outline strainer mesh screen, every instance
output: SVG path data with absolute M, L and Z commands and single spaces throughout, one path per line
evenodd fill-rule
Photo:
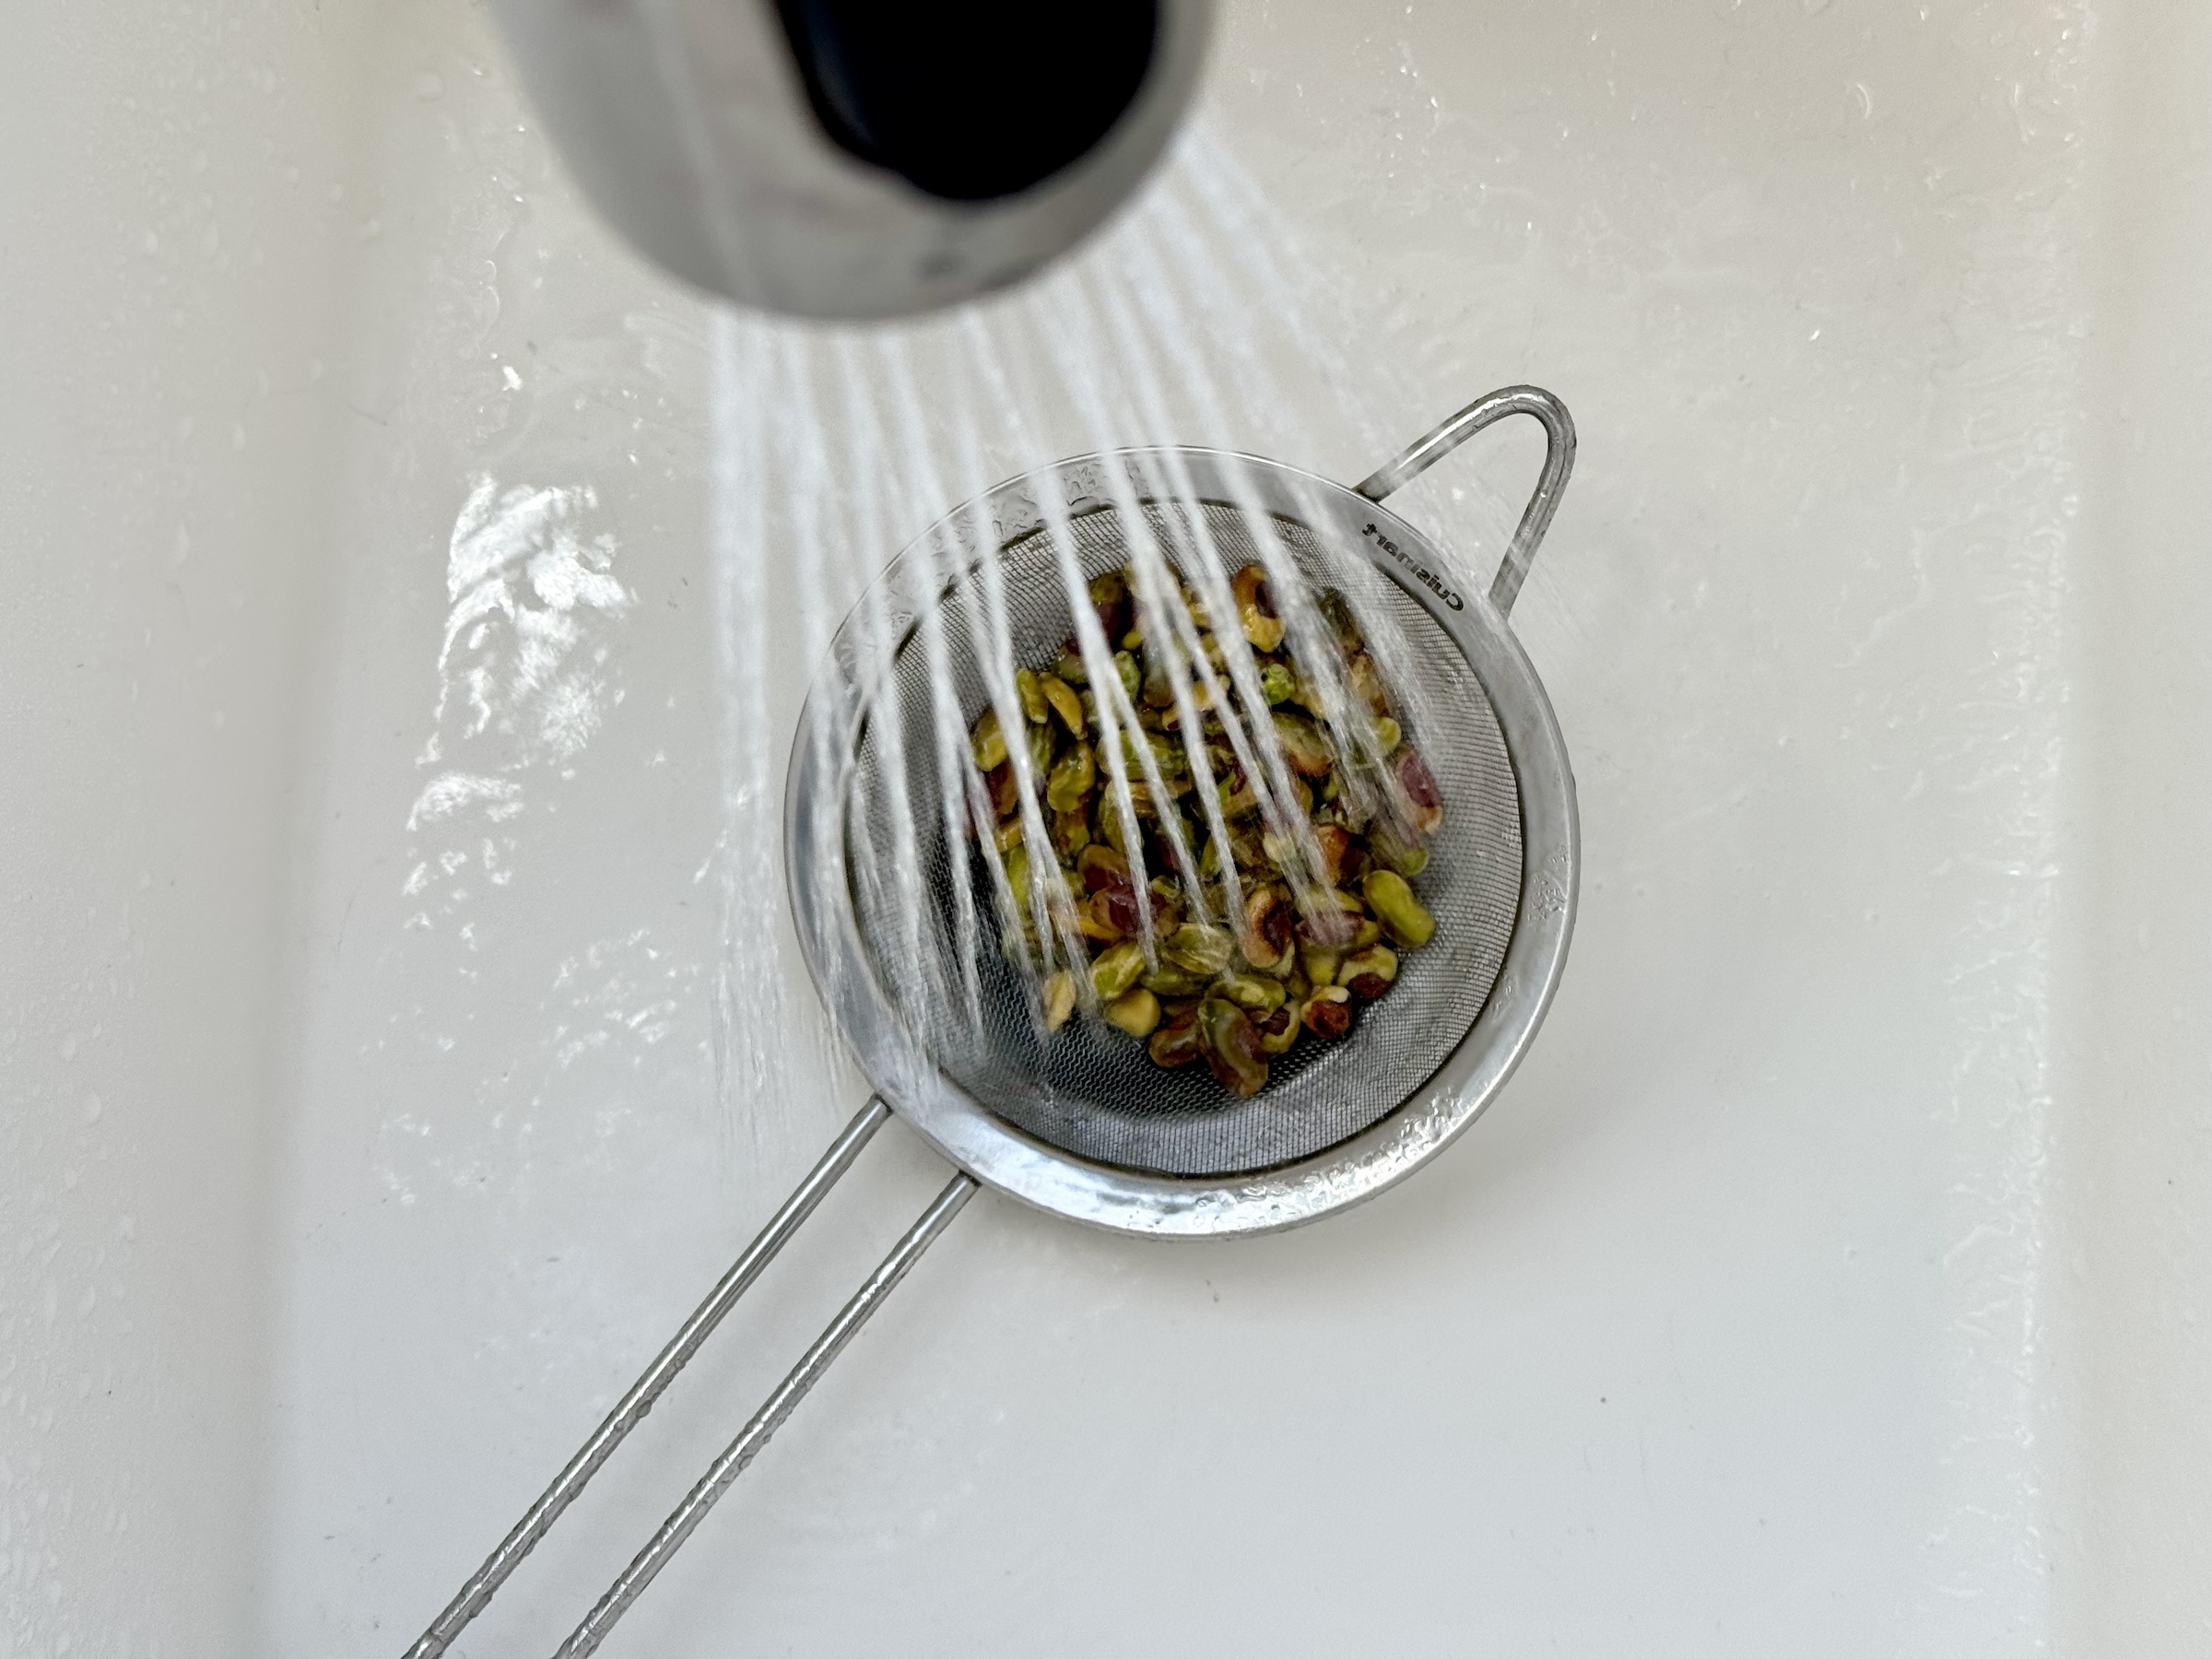
M 1272 1064 L 1269 1085 L 1252 1100 L 1237 1100 L 1198 1065 L 1168 1071 L 1151 1064 L 1143 1043 L 1081 1018 L 1041 1039 L 1026 1009 L 1019 976 L 1000 953 L 986 871 L 968 845 L 949 846 L 944 833 L 927 654 L 914 634 L 900 642 L 890 683 L 904 741 L 902 788 L 877 706 L 863 731 L 847 816 L 848 868 L 880 862 L 882 851 L 911 836 L 922 860 L 923 935 L 949 962 L 955 948 L 955 882 L 971 883 L 980 926 L 981 1019 L 973 1019 L 964 999 L 918 988 L 960 982 L 957 969 L 926 975 L 913 962 L 913 919 L 891 913 L 912 900 L 896 883 L 854 881 L 852 901 L 871 971 L 944 1072 L 986 1107 L 1041 1142 L 1096 1162 L 1161 1174 L 1211 1176 L 1253 1172 L 1312 1156 L 1373 1125 L 1420 1088 L 1472 1028 L 1488 1002 L 1515 924 L 1524 860 L 1519 798 L 1508 748 L 1477 673 L 1443 629 L 1355 550 L 1328 557 L 1305 524 L 1278 518 L 1276 532 L 1314 584 L 1342 587 L 1363 616 L 1388 609 L 1426 683 L 1427 710 L 1409 736 L 1430 764 L 1446 804 L 1447 820 L 1415 886 L 1439 924 L 1429 947 L 1402 954 L 1399 982 L 1382 1000 L 1362 1006 L 1353 1033 L 1334 1044 L 1307 1035 Z M 1015 665 L 1040 667 L 1056 657 L 1072 627 L 1049 531 L 1035 532 L 1000 551 Z M 954 586 L 943 629 L 957 702 L 970 724 L 989 701 L 967 618 L 982 613 Z M 1074 518 L 1069 528 L 1087 577 L 1129 561 L 1117 509 L 1104 507 Z M 1211 541 L 1229 571 L 1260 556 L 1243 512 L 1230 503 L 1200 503 Z M 1171 565 L 1195 556 L 1188 533 L 1147 502 L 1159 545 Z

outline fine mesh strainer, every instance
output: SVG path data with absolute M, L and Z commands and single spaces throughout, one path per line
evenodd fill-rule
M 1420 888 L 1439 924 L 1431 946 L 1405 957 L 1402 978 L 1343 1042 L 1301 1042 L 1271 1066 L 1269 1086 L 1250 1100 L 1230 1095 L 1203 1065 L 1164 1070 L 1112 1029 L 1077 1020 L 1045 1041 L 1025 1001 L 1023 977 L 998 951 L 983 952 L 978 1005 L 947 993 L 954 976 L 916 971 L 916 944 L 936 963 L 959 955 L 954 886 L 982 870 L 945 832 L 928 653 L 912 625 L 892 646 L 889 684 L 867 698 L 850 779 L 828 796 L 844 801 L 846 879 L 830 881 L 832 893 L 851 892 L 853 927 L 869 972 L 926 1054 L 926 1064 L 996 1117 L 1062 1152 L 1120 1169 L 1180 1177 L 1226 1177 L 1285 1166 L 1339 1144 L 1389 1114 L 1439 1068 L 1482 1012 L 1512 935 L 1523 874 L 1520 809 L 1511 755 L 1482 683 L 1444 627 L 1370 563 L 1334 559 L 1301 518 L 1272 516 L 1254 534 L 1253 512 L 1266 511 L 1248 460 L 1138 451 L 1105 458 L 1117 500 L 1098 505 L 1085 477 L 1061 522 L 994 546 L 1013 663 L 1050 661 L 1069 631 L 1067 591 L 1054 543 L 1072 546 L 1084 579 L 1124 566 L 1132 556 L 1123 515 L 1135 510 L 1167 564 L 1210 557 L 1228 571 L 1263 558 L 1262 535 L 1301 567 L 1314 589 L 1335 585 L 1362 616 L 1396 634 L 1423 705 L 1415 731 L 1451 806 Z M 986 604 L 973 567 L 942 582 L 939 614 L 963 619 L 946 629 L 940 661 L 961 711 L 980 710 L 988 700 L 974 627 Z M 888 878 L 877 849 L 890 847 L 903 822 L 937 828 L 921 852 L 924 884 Z M 1144 501 L 1139 487 L 1166 478 L 1206 493 L 1234 484 L 1241 505 L 1219 500 Z M 826 851 L 807 844 L 793 864 L 802 910 Z M 804 759 L 794 794 L 821 797 Z M 960 545 L 955 525 L 940 528 L 940 551 Z M 813 820 L 807 833 L 826 832 L 835 820 Z
M 802 716 L 787 791 L 786 850 L 794 916 L 817 988 L 877 1092 L 549 1488 L 407 1653 L 413 1659 L 441 1654 L 601 1465 L 895 1110 L 960 1170 L 559 1649 L 557 1659 L 590 1653 L 981 1182 L 1070 1218 L 1123 1231 L 1169 1237 L 1221 1237 L 1295 1227 L 1373 1195 L 1441 1150 L 1486 1107 L 1530 1045 L 1562 971 L 1578 888 L 1573 779 L 1549 702 L 1505 620 L 1571 469 L 1575 436 L 1566 408 L 1547 391 L 1517 386 L 1481 398 L 1352 489 L 1275 462 L 1189 448 L 1089 456 L 1003 486 L 955 511 L 891 564 L 840 633 Z M 1230 1096 L 1201 1066 L 1162 1071 L 1134 1043 L 1077 1024 L 1041 1039 L 1015 970 L 984 949 L 972 1004 L 929 967 L 952 954 L 970 856 L 935 790 L 933 671 L 949 677 L 965 729 L 987 700 L 971 629 L 918 628 L 930 615 L 976 617 L 974 583 L 995 583 L 1016 664 L 1048 658 L 1069 632 L 1061 548 L 1089 576 L 1127 562 L 1135 514 L 1171 565 L 1203 547 L 1234 571 L 1266 539 L 1316 581 L 1343 588 L 1371 627 L 1394 629 L 1418 684 L 1417 732 L 1448 808 L 1418 887 L 1439 926 L 1345 1041 L 1299 1043 L 1251 1100 Z M 1486 598 L 1459 592 L 1431 541 L 1378 503 L 1476 431 L 1516 412 L 1537 418 L 1547 434 L 1544 471 Z

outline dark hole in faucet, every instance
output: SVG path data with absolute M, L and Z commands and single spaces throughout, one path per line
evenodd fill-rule
M 778 0 L 778 7 L 814 112 L 831 139 L 853 156 L 886 169 L 941 200 L 982 202 L 1015 194 L 1048 179 L 1090 152 L 1133 102 L 1153 62 L 1159 23 L 1157 0 L 1096 0 L 1080 7 L 997 0 Z

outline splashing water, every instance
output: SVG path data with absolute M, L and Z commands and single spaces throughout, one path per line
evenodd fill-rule
M 978 764 L 970 732 L 987 708 L 1006 734 L 1022 845 L 1053 844 L 1016 681 L 1019 660 L 994 526 L 977 512 L 930 522 L 1012 477 L 1029 487 L 1066 607 L 1066 633 L 1097 702 L 1099 784 L 1142 896 L 1154 875 L 1177 877 L 1195 919 L 1238 928 L 1246 905 L 1219 784 L 1248 785 L 1284 877 L 1301 909 L 1321 900 L 1326 866 L 1276 728 L 1230 578 L 1254 559 L 1322 724 L 1349 754 L 1342 774 L 1353 811 L 1406 824 L 1409 806 L 1312 583 L 1237 451 L 1252 448 L 1310 465 L 1317 446 L 1276 365 L 1321 375 L 1371 466 L 1444 411 L 1378 403 L 1373 374 L 1350 372 L 1334 329 L 1317 324 L 1284 228 L 1226 147 L 1194 127 L 1147 197 L 1088 254 L 1017 296 L 942 318 L 865 331 L 794 327 L 730 315 L 715 341 L 715 535 L 725 738 L 718 882 L 724 938 L 716 1023 L 722 1075 L 736 1117 L 790 1098 L 801 971 L 784 937 L 781 737 L 841 625 L 856 643 L 863 682 L 891 686 L 903 652 L 920 653 L 923 709 L 872 724 L 883 751 L 853 810 L 885 833 L 853 836 L 848 850 L 854 900 L 896 922 L 902 983 L 890 988 L 917 1017 L 982 1018 L 982 964 L 1004 947 L 1039 982 L 1056 968 L 1088 961 L 1077 901 L 1056 858 L 1015 859 L 994 832 L 993 781 Z M 1173 447 L 1098 469 L 1125 541 L 1147 685 L 1141 698 L 1124 689 L 1067 504 L 1080 492 L 1063 454 L 1194 442 L 1222 452 L 1240 545 L 1228 545 Z M 1431 702 L 1392 614 L 1345 591 L 1388 700 L 1419 733 Z M 911 620 L 891 614 L 877 572 L 903 547 L 944 600 Z M 1196 814 L 1162 810 L 1143 831 L 1146 804 L 1170 800 L 1171 737 L 1157 748 L 1138 704 L 1165 711 Z M 972 847 L 981 887 L 932 876 L 934 849 Z M 1502 545 L 1503 505 L 1485 497 L 1475 541 Z M 1152 912 L 1136 903 L 1136 936 L 1147 962 L 1157 961 Z M 1201 728 L 1206 712 L 1218 714 L 1226 763 Z M 842 835 L 841 815 L 813 817 L 814 834 Z M 1081 1005 L 1095 1008 L 1088 974 L 1074 973 Z

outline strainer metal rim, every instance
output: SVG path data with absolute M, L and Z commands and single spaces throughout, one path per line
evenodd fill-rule
M 1573 780 L 1559 724 L 1535 669 L 1496 605 L 1447 581 L 1450 565 L 1425 533 L 1365 495 L 1281 462 L 1206 448 L 1127 449 L 1080 457 L 1004 483 L 947 512 L 889 563 L 837 633 L 800 716 L 786 784 L 785 845 L 790 902 L 809 972 L 836 1028 L 883 1099 L 940 1153 L 984 1184 L 1055 1215 L 1111 1230 L 1160 1237 L 1223 1237 L 1287 1230 L 1365 1200 L 1406 1177 L 1459 1135 L 1494 1100 L 1531 1045 L 1562 974 L 1579 895 L 1579 829 Z M 1289 516 L 1341 547 L 1357 547 L 1444 630 L 1480 681 L 1496 714 L 1519 785 L 1524 848 L 1519 912 L 1493 992 L 1473 1025 L 1428 1080 L 1374 1125 L 1311 1157 L 1261 1173 L 1207 1178 L 1150 1174 L 1088 1161 L 1021 1132 L 971 1096 L 930 1061 L 873 971 L 852 905 L 830 898 L 850 892 L 842 823 L 865 719 L 885 683 L 882 659 L 861 641 L 883 616 L 901 636 L 945 589 L 930 547 L 1002 547 L 1064 517 L 1114 504 L 1111 474 L 1159 477 L 1171 456 L 1178 491 Z M 1048 515 L 1035 491 L 1057 478 L 1064 498 Z M 818 880 L 806 862 L 816 854 L 830 862 Z

